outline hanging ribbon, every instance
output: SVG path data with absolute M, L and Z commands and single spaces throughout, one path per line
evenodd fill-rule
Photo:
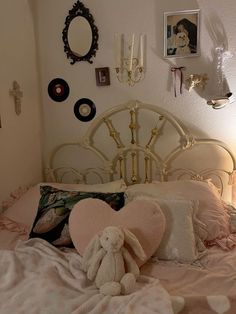
M 171 71 L 174 75 L 174 93 L 175 97 L 177 97 L 176 86 L 176 78 L 178 73 L 180 76 L 180 94 L 182 94 L 183 77 L 183 72 L 181 71 L 185 70 L 185 67 L 181 66 L 182 67 L 171 67 Z

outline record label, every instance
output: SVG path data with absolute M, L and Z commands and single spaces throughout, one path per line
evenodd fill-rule
M 51 81 L 48 86 L 48 93 L 51 98 L 52 99 L 57 102 L 61 102 L 65 100 L 68 97 L 70 89 L 66 81 L 60 78 L 56 78 Z
M 79 121 L 87 122 L 91 120 L 95 117 L 96 113 L 96 107 L 92 100 L 86 98 L 82 98 L 75 103 L 74 108 L 74 113 L 77 119 L 81 120 Z

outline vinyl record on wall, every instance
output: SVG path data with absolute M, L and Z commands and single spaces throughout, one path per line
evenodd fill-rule
M 81 98 L 75 103 L 74 108 L 74 113 L 77 119 L 78 119 L 83 122 L 87 122 L 91 120 L 95 117 L 96 113 L 96 107 L 92 100 L 85 98 Z
M 60 78 L 56 78 L 51 81 L 48 86 L 48 93 L 51 98 L 52 99 L 57 102 L 61 102 L 65 100 L 68 96 L 70 91 L 69 86 L 66 81 Z

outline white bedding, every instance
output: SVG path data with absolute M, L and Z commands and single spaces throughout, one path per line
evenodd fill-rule
M 15 250 L 0 250 L 0 314 L 10 314 L 14 313 L 21 314 L 82 314 L 87 313 L 96 314 L 117 313 L 121 314 L 138 313 L 173 314 L 170 297 L 166 290 L 163 288 L 158 279 L 146 276 L 140 276 L 138 280 L 136 292 L 127 296 L 110 297 L 99 294 L 97 289 L 86 279 L 85 275 L 80 269 L 80 263 L 81 259 L 79 255 L 73 251 L 65 252 L 60 251 L 45 241 L 36 238 L 23 242 L 19 242 Z

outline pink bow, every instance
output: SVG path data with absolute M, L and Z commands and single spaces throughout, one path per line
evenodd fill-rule
M 183 66 L 179 67 L 171 67 L 171 71 L 174 75 L 174 93 L 175 97 L 177 97 L 176 86 L 176 81 L 177 71 L 180 75 L 180 94 L 182 94 L 183 77 L 183 72 L 181 71 L 185 70 L 185 67 Z

